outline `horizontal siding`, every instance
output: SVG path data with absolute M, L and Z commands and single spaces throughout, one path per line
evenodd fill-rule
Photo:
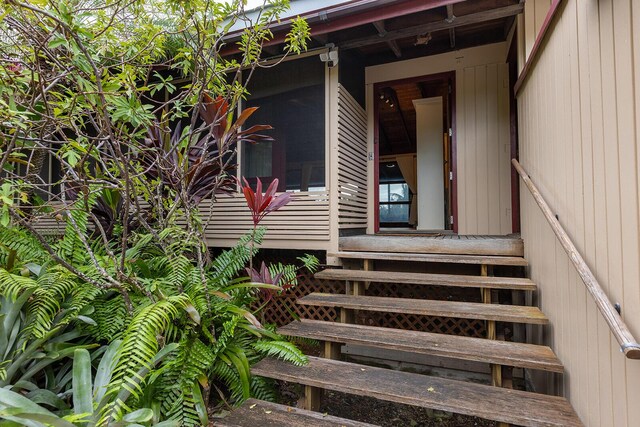
M 640 126 L 640 8 L 635 0 L 582 1 L 566 0 L 530 74 L 518 96 L 520 135 L 520 159 L 597 277 L 611 301 L 621 303 L 623 318 L 637 339 L 640 335 L 640 221 L 638 133 Z M 527 189 L 521 187 L 522 232 L 531 278 L 539 285 L 538 302 L 551 321 L 551 327 L 538 331 L 537 338 L 552 346 L 566 367 L 565 379 L 557 384 L 558 390 L 567 396 L 587 426 L 637 426 L 640 419 L 640 361 L 625 360 L 616 341 Z
M 330 239 L 329 210 L 329 200 L 327 192 L 298 192 L 292 194 L 291 202 L 277 211 L 268 214 L 262 221 L 260 225 L 267 228 L 264 247 L 283 247 L 283 241 L 297 241 L 296 248 L 305 248 L 306 242 L 317 242 L 308 244 L 308 250 L 327 246 L 319 242 L 325 242 Z M 228 246 L 226 242 L 233 241 L 250 231 L 253 226 L 251 214 L 241 193 L 236 195 L 218 197 L 214 203 L 203 202 L 200 207 L 200 211 L 205 227 L 207 240 L 210 246 Z

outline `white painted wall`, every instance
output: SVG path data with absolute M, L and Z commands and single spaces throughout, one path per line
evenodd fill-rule
M 417 155 L 417 195 L 418 215 L 417 230 L 444 230 L 444 197 L 443 164 L 444 159 L 443 146 L 443 102 L 442 97 L 435 97 L 412 100 L 416 111 Z

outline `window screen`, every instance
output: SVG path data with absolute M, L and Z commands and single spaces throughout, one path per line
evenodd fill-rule
M 247 143 L 242 147 L 242 175 L 248 178 L 259 177 L 264 180 L 280 179 L 279 190 L 302 191 L 325 190 L 325 72 L 324 65 L 316 55 L 308 58 L 288 61 L 269 69 L 257 69 L 250 78 L 248 85 L 249 96 L 245 103 L 246 107 L 260 107 L 244 127 L 256 124 L 270 124 L 274 129 L 264 133 L 270 135 L 275 141 L 255 144 Z

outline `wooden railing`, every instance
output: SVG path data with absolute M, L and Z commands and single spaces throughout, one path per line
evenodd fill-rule
M 538 189 L 532 181 L 527 173 L 516 159 L 512 159 L 512 163 L 535 200 L 576 269 L 587 289 L 591 295 L 613 334 L 621 347 L 621 351 L 630 359 L 640 359 L 640 345 L 634 337 L 612 303 L 609 300 L 603 289 L 564 229 L 554 215 Z

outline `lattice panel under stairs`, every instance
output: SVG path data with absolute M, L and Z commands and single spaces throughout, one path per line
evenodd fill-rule
M 303 272 L 298 279 L 298 286 L 272 299 L 263 310 L 260 316 L 261 320 L 266 323 L 271 323 L 281 326 L 289 323 L 295 319 L 294 313 L 301 318 L 328 321 L 338 321 L 339 317 L 338 309 L 326 307 L 303 306 L 296 304 L 296 300 L 312 292 L 339 293 L 345 293 L 345 283 L 338 281 L 314 279 L 308 272 Z M 484 322 L 470 319 L 456 319 L 396 313 L 380 313 L 360 311 L 356 319 L 357 323 L 374 326 L 407 329 L 476 337 L 484 337 L 486 333 Z M 377 284 L 371 284 L 366 294 L 372 296 L 383 296 L 407 298 L 480 302 L 480 293 L 473 289 L 456 289 L 435 286 L 431 287 L 391 283 L 387 284 Z

